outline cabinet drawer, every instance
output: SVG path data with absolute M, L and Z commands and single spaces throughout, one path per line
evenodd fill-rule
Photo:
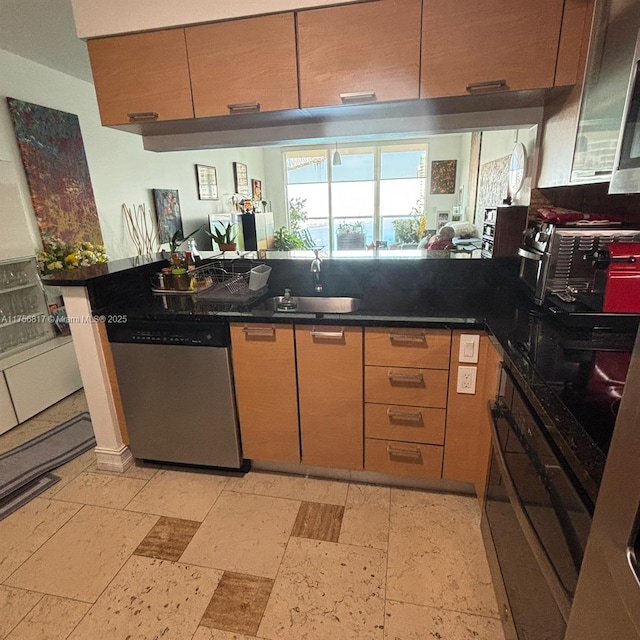
M 448 370 L 432 369 L 412 369 L 397 367 L 387 367 L 365 366 L 365 401 L 382 404 L 405 405 L 446 408 L 447 398 Z
M 443 454 L 443 447 L 438 446 L 394 441 L 381 440 L 365 438 L 365 471 L 374 471 L 398 475 L 412 476 L 426 478 L 441 478 Z
M 444 445 L 444 440 L 446 412 L 444 409 L 428 408 L 416 406 L 398 406 L 366 403 L 365 408 L 365 436 L 369 438 L 390 439 L 431 444 Z
M 451 339 L 451 331 L 447 329 L 377 328 L 366 328 L 365 339 L 365 364 L 384 366 L 421 367 L 437 369 L 449 369 Z

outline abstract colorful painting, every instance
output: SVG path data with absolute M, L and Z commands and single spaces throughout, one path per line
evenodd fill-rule
M 161 244 L 169 243 L 177 231 L 183 236 L 183 230 L 178 190 L 169 189 L 153 189 L 153 195 L 156 212 Z
M 440 161 L 432 161 L 431 166 L 431 186 L 430 193 L 439 195 L 455 193 L 456 175 L 457 160 L 442 160 Z
M 38 225 L 42 236 L 50 235 L 71 244 L 81 241 L 102 244 L 102 235 L 80 128 L 78 116 L 46 107 L 7 97 L 8 105 L 24 168 Z

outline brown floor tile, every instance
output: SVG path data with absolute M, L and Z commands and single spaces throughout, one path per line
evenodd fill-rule
M 225 572 L 222 577 L 200 623 L 203 626 L 251 636 L 256 635 L 274 583 L 273 579 L 230 572 Z
M 302 502 L 291 535 L 297 537 L 306 538 L 330 542 L 338 542 L 344 511 L 343 506 L 310 502 Z
M 133 554 L 177 562 L 200 526 L 200 522 L 168 517 L 161 517 L 137 548 Z

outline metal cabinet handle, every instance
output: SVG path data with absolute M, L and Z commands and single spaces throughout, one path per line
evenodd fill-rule
M 311 330 L 310 334 L 312 337 L 334 339 L 344 339 L 344 330 L 342 329 L 339 331 L 332 332 L 328 331 L 323 331 Z
M 260 112 L 260 104 L 257 102 L 248 102 L 244 103 L 227 104 L 227 107 L 231 113 L 239 113 Z
M 416 422 L 422 422 L 423 417 L 421 412 L 413 413 L 398 412 L 394 411 L 390 408 L 387 408 L 387 414 L 388 418 L 393 419 L 398 419 Z
M 275 336 L 275 327 L 243 327 L 243 332 L 248 335 L 251 334 L 268 335 Z
M 138 112 L 134 113 L 128 113 L 127 115 L 130 120 L 134 122 L 141 121 L 154 121 L 158 119 L 159 115 L 157 112 Z
M 413 374 L 407 374 L 395 373 L 389 370 L 388 375 L 388 379 L 393 382 L 402 382 L 423 383 L 424 381 L 423 375 L 421 373 Z
M 471 83 L 466 86 L 466 90 L 471 93 L 475 92 L 492 91 L 496 91 L 508 89 L 507 81 L 503 79 L 502 80 L 486 81 L 485 82 Z
M 387 451 L 390 456 L 397 456 L 410 458 L 415 459 L 421 459 L 421 451 L 419 448 L 411 449 L 397 448 L 390 443 L 387 447 Z
M 377 101 L 375 91 L 365 91 L 363 92 L 340 93 L 340 98 L 343 104 Z
M 400 341 L 414 341 L 425 342 L 426 336 L 424 333 L 420 334 L 407 334 L 393 333 L 389 333 L 388 336 L 390 340 L 395 341 L 393 340 Z

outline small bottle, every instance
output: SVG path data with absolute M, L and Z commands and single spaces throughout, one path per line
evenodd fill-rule
M 196 265 L 197 265 L 202 261 L 202 257 L 198 250 L 195 238 L 190 238 L 188 242 L 188 249 L 191 254 Z
M 293 310 L 297 308 L 297 304 L 295 300 L 291 295 L 290 289 L 285 289 L 283 298 L 278 304 L 279 309 L 289 310 Z
M 192 254 L 191 251 L 187 251 L 185 255 L 186 255 L 186 267 L 187 271 L 191 272 L 196 270 L 196 267 L 194 259 Z

